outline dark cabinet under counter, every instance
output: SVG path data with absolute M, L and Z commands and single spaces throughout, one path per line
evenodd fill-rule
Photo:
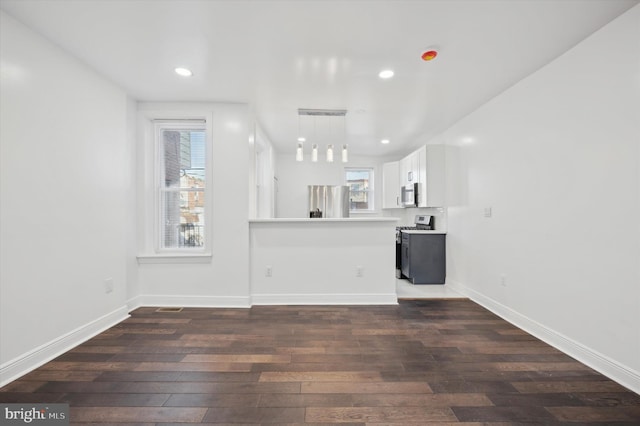
M 446 276 L 446 234 L 442 233 L 408 232 L 402 231 L 401 246 L 401 267 L 402 275 L 414 284 L 444 284 Z

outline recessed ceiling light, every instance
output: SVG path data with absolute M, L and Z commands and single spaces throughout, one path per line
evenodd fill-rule
M 462 138 L 461 141 L 464 144 L 473 144 L 475 141 L 476 140 L 472 137 L 467 136 Z
M 390 70 L 383 70 L 379 73 L 379 77 L 383 79 L 388 79 L 394 76 L 394 71 L 389 69 Z
M 193 75 L 192 71 L 186 68 L 178 67 L 179 68 L 175 68 L 175 72 L 179 75 L 185 77 L 189 77 Z
M 382 139 L 380 142 L 383 144 L 389 144 L 390 142 L 390 140 L 388 139 Z
M 303 137 L 299 137 L 296 139 L 300 142 L 305 142 L 306 140 L 307 139 Z

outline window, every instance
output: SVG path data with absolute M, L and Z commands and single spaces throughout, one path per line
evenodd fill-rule
M 361 211 L 374 211 L 374 205 L 373 168 L 347 168 L 345 171 L 345 176 L 346 184 L 350 189 L 350 211 L 356 212 Z
M 157 168 L 157 205 L 158 229 L 157 246 L 159 250 L 192 249 L 203 249 L 205 245 L 205 216 L 206 162 L 206 135 L 205 122 L 200 120 L 186 120 L 166 121 L 155 121 L 156 144 L 158 153 Z

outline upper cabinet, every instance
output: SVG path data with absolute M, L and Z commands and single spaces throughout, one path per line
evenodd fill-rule
M 396 161 L 383 164 L 382 195 L 382 209 L 402 208 L 401 194 L 400 169 L 400 161 Z
M 409 155 L 399 161 L 400 167 L 400 182 L 401 186 L 404 186 L 418 182 L 418 155 L 417 151 Z
M 445 145 L 425 145 L 415 152 L 418 163 L 418 181 L 419 185 L 418 198 L 418 207 L 443 207 L 445 204 Z
M 401 197 L 401 187 L 418 183 L 418 207 L 443 207 L 445 203 L 445 145 L 426 145 L 415 151 L 398 161 L 383 164 L 383 203 L 382 208 L 403 208 Z

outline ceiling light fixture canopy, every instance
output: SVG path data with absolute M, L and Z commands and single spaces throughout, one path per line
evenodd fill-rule
M 339 146 L 342 146 L 341 157 L 342 162 L 348 162 L 348 148 L 345 142 L 346 136 L 346 116 L 347 110 L 341 109 L 306 109 L 300 108 L 298 111 L 298 142 L 296 150 L 296 161 L 303 161 L 303 143 L 307 138 L 302 136 L 301 129 L 301 117 L 310 115 L 313 119 L 313 136 L 307 135 L 312 140 L 311 161 L 318 162 L 318 136 L 316 132 L 316 124 L 326 122 L 329 127 L 329 138 Z M 334 143 L 328 143 L 326 151 L 326 162 L 334 162 Z M 332 123 L 341 118 L 343 125 L 341 134 L 337 131 L 333 129 Z

